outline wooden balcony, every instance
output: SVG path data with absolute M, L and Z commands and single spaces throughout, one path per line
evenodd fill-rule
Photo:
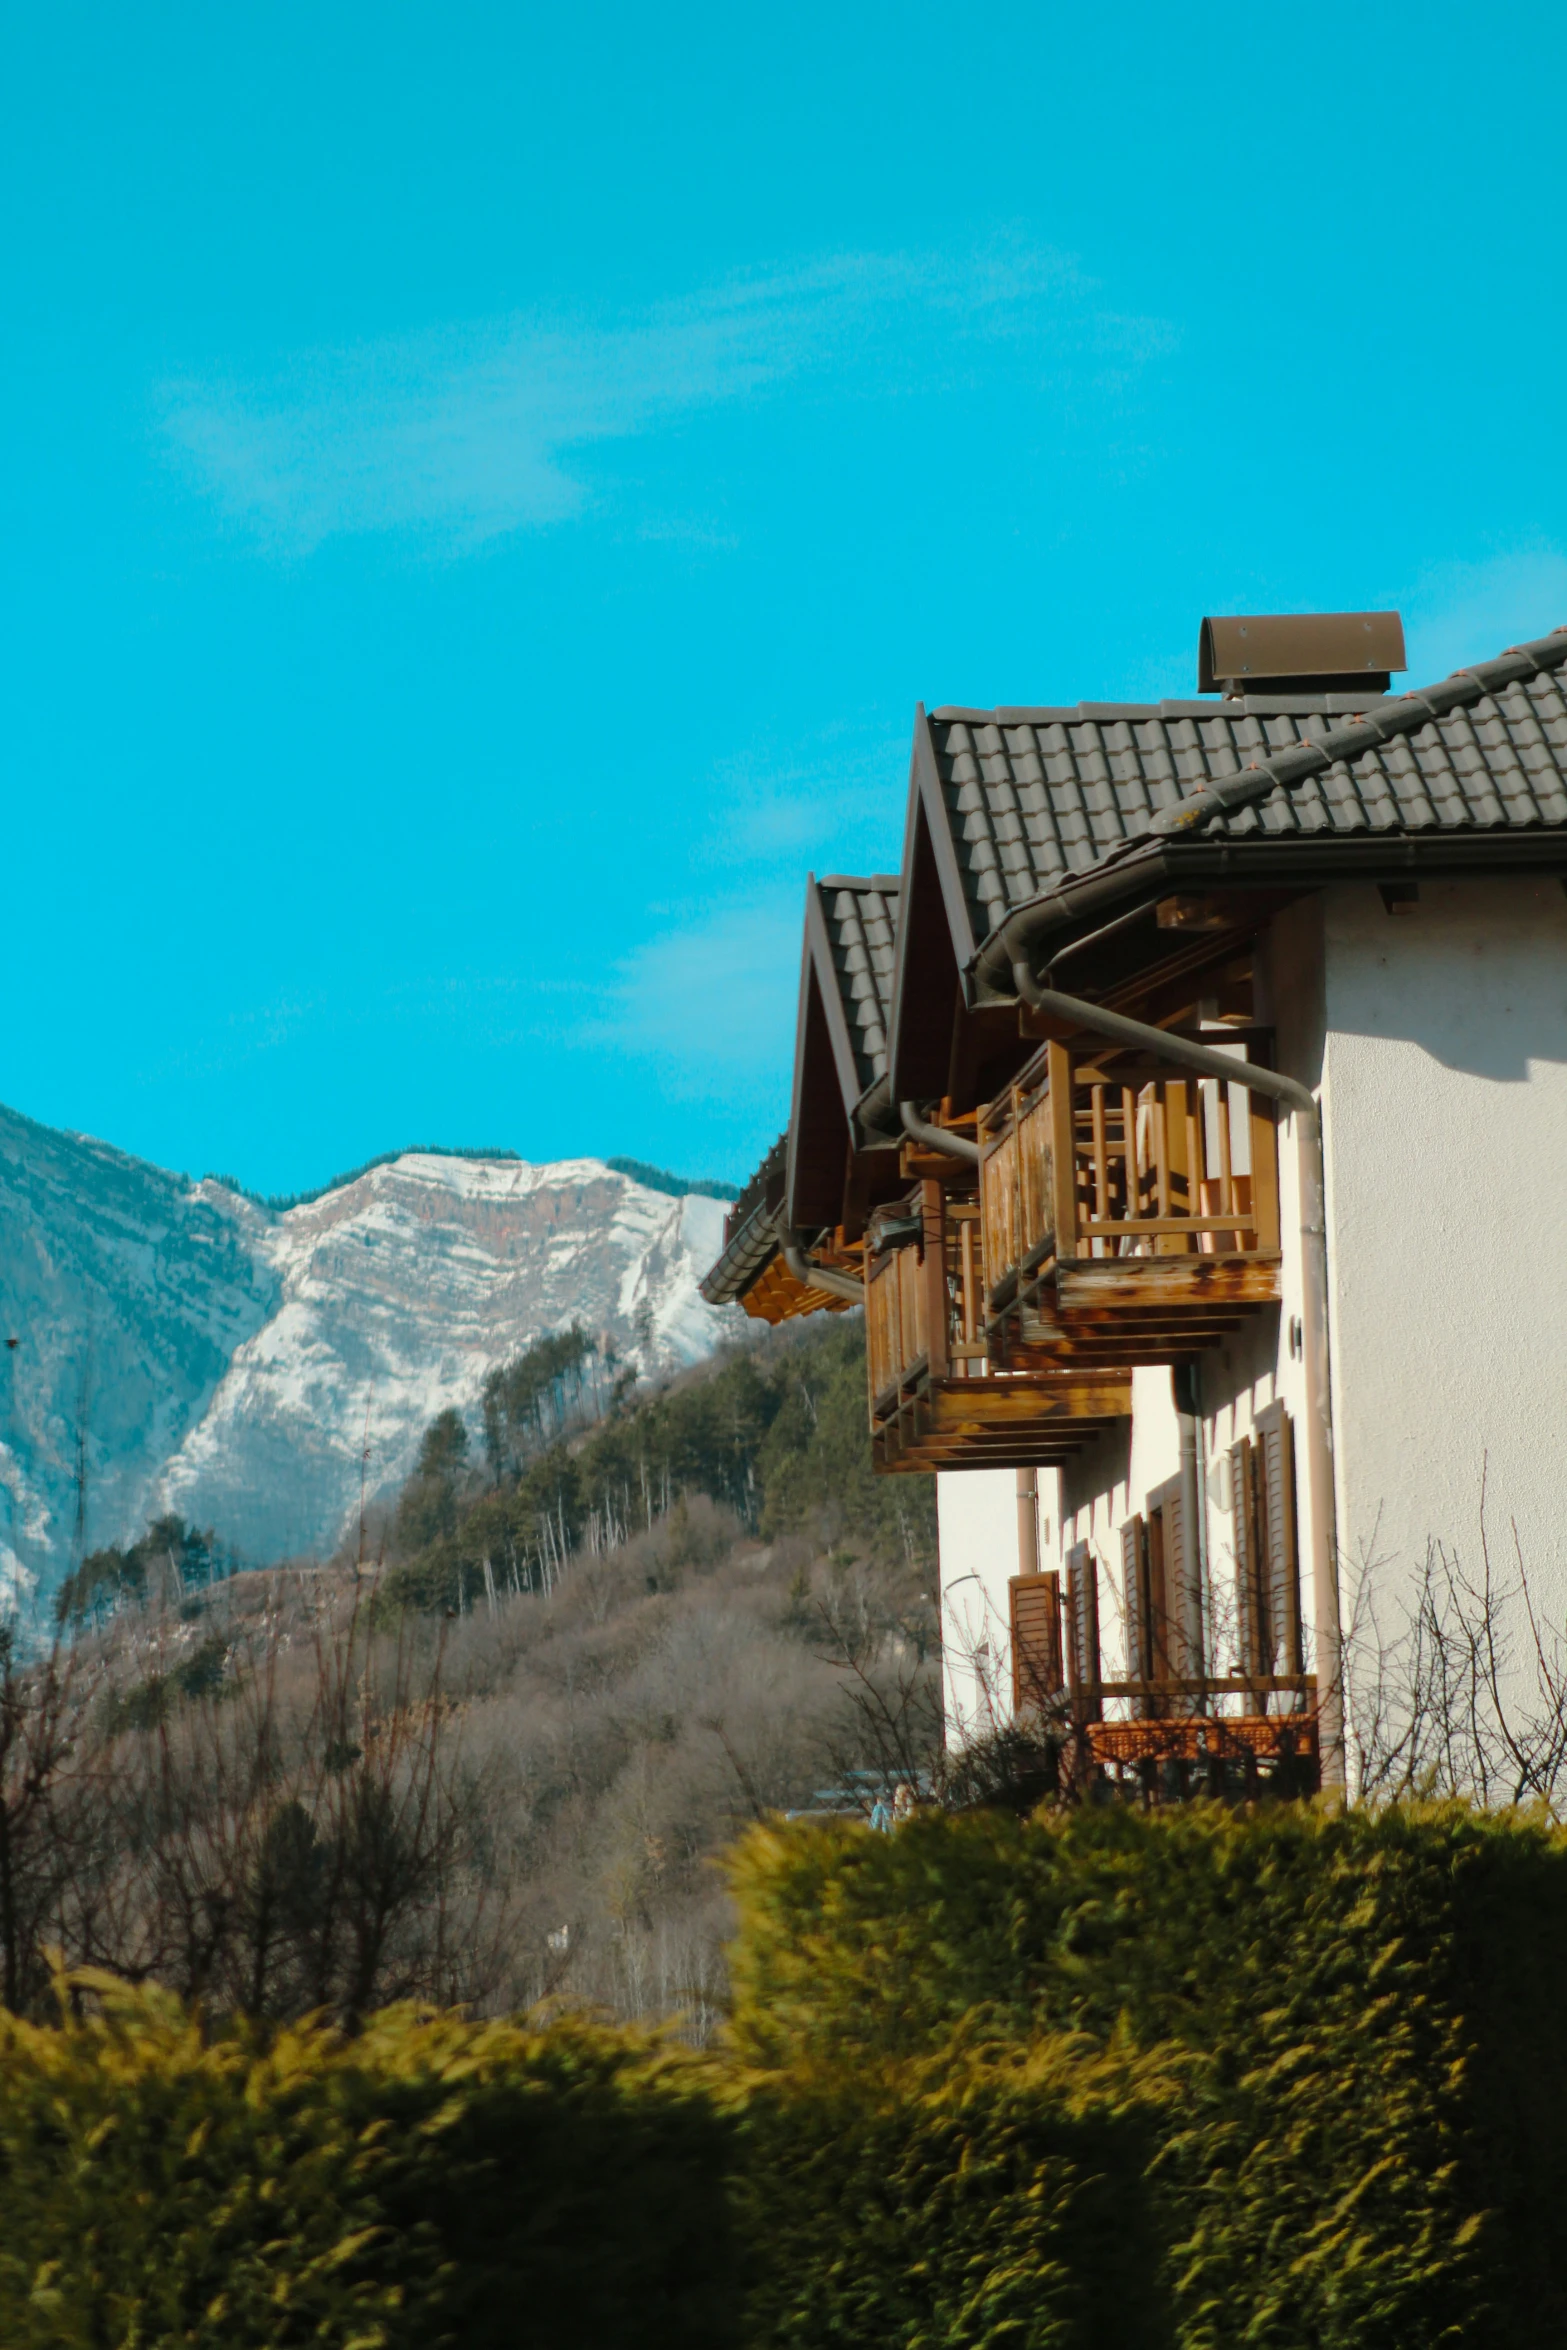
M 1131 1625 L 1146 1612 L 1150 1591 L 1128 1601 L 1126 1627 L 1130 1652 L 1154 1668 L 1133 1677 L 1106 1677 L 1101 1654 L 1099 1573 L 1086 1542 L 1068 1551 L 1064 1570 L 1021 1574 L 1010 1583 L 1010 1627 L 1014 1715 L 1065 1741 L 1071 1778 L 1081 1788 L 1095 1773 L 1136 1786 L 1146 1798 L 1194 1793 L 1256 1793 L 1264 1777 L 1303 1793 L 1315 1790 L 1320 1774 L 1317 1676 L 1300 1669 L 1211 1673 L 1166 1606 L 1166 1588 L 1159 1578 L 1156 1609 L 1137 1632 Z
M 998 1372 L 984 1329 L 985 1288 L 979 1204 L 930 1179 L 872 1217 L 866 1244 L 866 1344 L 874 1465 L 884 1471 L 1057 1463 L 1130 1409 L 1130 1382 L 1126 1371 L 1046 1363 Z
M 1136 1778 L 1146 1795 L 1257 1794 L 1266 1780 L 1278 1789 L 1287 1777 L 1290 1792 L 1300 1795 L 1315 1793 L 1320 1785 L 1320 1726 L 1313 1685 L 1306 1702 L 1311 1709 L 1293 1712 L 1190 1716 L 1182 1719 L 1093 1720 L 1080 1728 L 1080 1774 L 1085 1763 L 1113 1779 Z
M 1173 1073 L 1140 1055 L 1081 1052 L 1052 1041 L 979 1119 L 981 1238 L 987 1285 L 980 1325 L 1000 1366 L 1112 1366 L 1188 1360 L 1280 1293 L 1277 1145 L 1272 1102 L 1245 1088 L 1242 1060 L 1233 1085 Z

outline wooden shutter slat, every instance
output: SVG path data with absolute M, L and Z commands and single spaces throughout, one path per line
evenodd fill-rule
M 1168 1483 L 1148 1496 L 1146 1550 L 1147 1561 L 1146 1600 L 1150 1677 L 1157 1682 L 1168 1678 L 1171 1670 L 1168 1617 L 1167 1508 L 1175 1488 Z M 1149 1710 L 1162 1713 L 1162 1703 L 1153 1700 Z
M 1201 1577 L 1195 1530 L 1187 1525 L 1186 1493 L 1179 1477 L 1164 1487 L 1161 1511 L 1163 1538 L 1165 1626 L 1164 1647 L 1168 1671 L 1176 1678 L 1200 1678 L 1204 1672 Z M 1183 1700 L 1179 1710 L 1191 1710 L 1191 1700 Z
M 1255 1423 L 1261 1472 L 1258 1514 L 1261 1552 L 1275 1672 L 1299 1674 L 1302 1650 L 1292 1424 L 1282 1403 L 1275 1403 L 1260 1415 Z
M 1140 1514 L 1135 1514 L 1121 1527 L 1123 1602 L 1125 1614 L 1128 1678 L 1148 1678 L 1151 1669 L 1146 1612 L 1146 1547 L 1144 1522 Z
M 1271 1633 L 1261 1570 L 1254 1451 L 1250 1438 L 1242 1438 L 1230 1448 L 1230 1488 L 1241 1670 L 1248 1675 L 1261 1675 L 1271 1671 Z
M 1098 1718 L 1103 1706 L 1096 1690 L 1101 1679 L 1097 1586 L 1097 1573 L 1089 1545 L 1079 1542 L 1067 1554 L 1067 1658 L 1070 1684 L 1081 1718 Z
M 1060 1692 L 1063 1684 L 1061 1626 L 1060 1579 L 1056 1571 L 1042 1571 L 1010 1579 L 1010 1599 L 1013 1702 L 1014 1715 L 1031 1706 L 1041 1706 Z

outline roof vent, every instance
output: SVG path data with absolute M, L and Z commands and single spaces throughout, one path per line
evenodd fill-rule
M 1402 623 L 1397 612 L 1203 618 L 1199 643 L 1199 692 L 1235 695 L 1262 693 L 1388 692 L 1392 673 L 1407 668 Z

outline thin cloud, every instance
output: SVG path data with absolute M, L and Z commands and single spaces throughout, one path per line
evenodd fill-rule
M 726 822 L 706 844 L 706 855 L 714 866 L 783 864 L 793 877 L 804 864 L 883 871 L 899 860 L 903 817 L 902 788 L 908 757 L 908 720 L 894 730 L 878 724 L 833 726 L 785 754 L 765 744 L 717 762 L 714 771 L 715 793 L 726 811 Z
M 838 255 L 792 273 L 741 278 L 609 325 L 523 317 L 316 354 L 264 383 L 172 381 L 160 393 L 162 430 L 193 478 L 227 516 L 281 549 L 304 553 L 334 534 L 417 529 L 459 546 L 579 516 L 594 498 L 583 455 L 592 445 L 649 433 L 678 415 L 754 396 L 807 371 L 832 368 L 843 389 L 899 390 L 965 379 L 979 344 L 1014 346 L 1048 380 L 1115 385 L 1173 340 L 1164 322 L 1113 314 L 1061 256 L 1010 245 L 967 256 Z
M 1567 623 L 1567 555 L 1544 547 L 1514 552 L 1476 563 L 1448 565 L 1426 577 L 1404 600 L 1409 671 L 1402 683 L 1414 686 L 1434 681 L 1464 666 L 1493 657 L 1512 644 L 1537 638 Z
M 680 1090 L 724 1094 L 737 1070 L 763 1067 L 771 1074 L 787 1060 L 793 1025 L 799 951 L 798 910 L 779 895 L 717 910 L 645 943 L 623 962 L 597 1016 L 579 1030 L 576 1042 L 650 1056 L 669 1069 L 686 1073 Z

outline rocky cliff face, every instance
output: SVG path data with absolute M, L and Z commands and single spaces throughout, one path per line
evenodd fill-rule
M 362 1474 L 371 1497 L 393 1493 L 410 1468 L 424 1425 L 449 1404 L 471 1417 L 486 1373 L 542 1333 L 578 1320 L 648 1371 L 709 1352 L 726 1322 L 699 1298 L 696 1283 L 721 1246 L 722 1202 L 657 1193 L 591 1159 L 547 1165 L 409 1154 L 307 1204 L 277 1215 L 211 1182 L 193 1185 L 86 1138 L 47 1129 L 0 1109 L 0 1572 L 21 1587 L 47 1591 L 85 1547 L 125 1538 L 165 1506 L 216 1530 L 255 1563 L 331 1548 L 358 1510 Z

